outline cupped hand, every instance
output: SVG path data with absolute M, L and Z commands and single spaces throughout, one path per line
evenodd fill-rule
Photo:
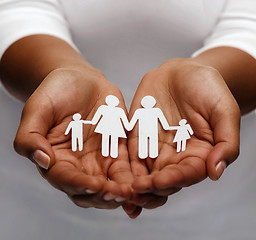
M 105 97 L 110 94 L 117 96 L 120 101 L 119 106 L 125 109 L 123 98 L 118 88 L 106 80 L 102 74 L 96 70 L 92 69 L 81 70 L 72 69 L 58 69 L 51 72 L 42 82 L 25 104 L 19 128 L 14 143 L 14 147 L 18 153 L 32 160 L 37 166 L 42 176 L 48 180 L 50 184 L 60 190 L 64 191 L 75 204 L 82 207 L 111 208 L 115 208 L 119 206 L 131 197 L 132 191 L 130 186 L 133 180 L 133 176 L 131 172 L 128 155 L 126 139 L 119 139 L 119 154 L 118 158 L 104 157 L 101 154 L 101 134 L 94 133 L 95 125 L 84 125 L 83 144 L 83 151 L 72 152 L 71 147 L 71 134 L 64 135 L 66 129 L 74 113 L 80 113 L 83 120 L 91 120 L 99 106 L 105 103 Z
M 192 59 L 174 59 L 166 62 L 159 67 L 147 73 L 142 80 L 133 99 L 129 114 L 131 118 L 137 108 L 141 108 L 141 100 L 144 96 L 149 95 L 153 96 L 156 100 L 156 106 L 162 110 L 170 126 L 179 126 L 180 119 L 186 119 L 193 129 L 194 134 L 187 142 L 187 147 L 185 151 L 176 153 L 176 145 L 173 141 L 176 131 L 166 131 L 159 125 L 159 154 L 157 158 L 153 159 L 149 158 L 143 159 L 138 159 L 138 123 L 129 135 L 128 146 L 130 159 L 133 173 L 136 178 L 133 184 L 133 188 L 137 194 L 145 194 L 144 204 L 138 202 L 137 204 L 143 207 L 150 208 L 154 206 L 155 201 L 152 195 L 160 197 L 166 197 L 178 191 L 182 188 L 200 182 L 208 176 L 213 180 L 218 180 L 225 168 L 237 158 L 239 151 L 239 139 L 240 117 L 239 107 L 218 71 L 210 67 L 198 64 Z M 136 198 L 133 202 L 136 204 Z

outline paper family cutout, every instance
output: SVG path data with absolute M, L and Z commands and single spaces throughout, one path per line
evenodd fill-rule
M 78 113 L 77 113 L 73 115 L 73 121 L 70 122 L 65 132 L 65 135 L 67 135 L 71 129 L 72 148 L 72 151 L 77 151 L 77 143 L 78 145 L 79 151 L 82 151 L 83 149 L 83 124 L 90 124 L 91 122 L 89 121 L 81 120 L 81 115 Z
M 99 107 L 91 121 L 86 121 L 81 119 L 81 115 L 77 113 L 73 115 L 73 121 L 70 122 L 65 132 L 66 136 L 71 130 L 72 147 L 72 151 L 77 151 L 77 144 L 79 152 L 83 150 L 83 124 L 88 124 L 97 125 L 94 132 L 102 134 L 102 155 L 105 157 L 111 156 L 113 158 L 118 158 L 118 137 L 127 138 L 124 128 L 128 131 L 132 130 L 138 121 L 138 142 L 139 140 L 138 149 L 138 154 L 139 158 L 144 159 L 148 157 L 155 158 L 158 156 L 158 121 L 160 122 L 164 130 L 177 130 L 173 142 L 177 142 L 177 152 L 184 151 L 186 150 L 186 141 L 192 137 L 189 136 L 193 135 L 193 131 L 190 125 L 188 124 L 186 119 L 179 120 L 179 126 L 169 126 L 169 125 L 161 109 L 155 107 L 156 101 L 154 97 L 148 96 L 143 97 L 141 101 L 142 108 L 136 110 L 130 122 L 129 122 L 123 109 L 118 107 L 119 100 L 116 96 L 108 95 L 105 100 L 107 105 L 102 105 Z

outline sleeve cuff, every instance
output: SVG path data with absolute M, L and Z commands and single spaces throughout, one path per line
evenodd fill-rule
M 251 56 L 256 59 L 256 46 L 247 43 L 249 41 L 245 42 L 237 40 L 221 40 L 210 44 L 208 44 L 205 46 L 201 48 L 192 54 L 192 57 L 195 57 L 208 50 L 219 47 L 230 47 L 238 49 L 245 52 Z
M 64 18 L 61 15 L 52 13 L 44 12 L 42 10 L 34 9 L 28 10 L 30 11 L 15 12 L 15 10 L 11 10 L 4 12 L 0 12 L 0 18 L 2 19 L 0 22 L 1 39 L 0 44 L 0 59 L 6 50 L 15 42 L 20 39 L 31 35 L 42 34 L 51 35 L 59 38 L 65 41 L 71 45 L 74 49 L 78 50 L 74 43 L 73 43 L 71 35 L 69 31 L 68 25 Z

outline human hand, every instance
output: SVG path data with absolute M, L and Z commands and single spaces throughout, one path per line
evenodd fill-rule
M 101 135 L 94 133 L 95 126 L 89 125 L 84 125 L 84 150 L 80 152 L 73 152 L 71 149 L 70 133 L 66 137 L 64 133 L 74 113 L 80 113 L 83 119 L 91 119 L 100 105 L 105 104 L 105 97 L 110 94 L 117 96 L 120 100 L 120 106 L 125 110 L 125 105 L 120 91 L 112 84 L 106 80 L 102 74 L 93 69 L 59 69 L 53 71 L 47 76 L 25 104 L 19 128 L 14 143 L 14 147 L 18 153 L 32 160 L 38 168 L 42 176 L 48 180 L 50 184 L 60 190 L 65 192 L 74 203 L 82 207 L 111 208 L 115 208 L 119 206 L 126 200 L 130 198 L 132 192 L 130 186 L 133 180 L 133 176 L 130 169 L 126 140 L 122 139 L 119 140 L 119 157 L 116 159 L 102 157 L 101 152 Z
M 214 69 L 197 63 L 192 59 L 174 59 L 166 62 L 158 68 L 147 73 L 142 80 L 135 95 L 129 113 L 131 119 L 136 109 L 141 108 L 141 100 L 144 96 L 149 95 L 153 96 L 156 100 L 156 106 L 162 110 L 170 126 L 178 126 L 179 120 L 186 119 L 191 126 L 194 132 L 192 138 L 188 140 L 186 151 L 178 153 L 176 151 L 176 145 L 172 142 L 176 131 L 164 131 L 161 126 L 159 129 L 159 156 L 155 159 L 138 159 L 138 145 L 137 124 L 134 130 L 130 134 L 128 140 L 128 146 L 130 159 L 133 173 L 136 177 L 133 187 L 136 193 L 141 194 L 151 194 L 149 199 L 139 206 L 150 208 L 152 201 L 152 193 L 156 196 L 167 196 L 176 192 L 183 188 L 199 182 L 208 176 L 213 180 L 217 180 L 222 174 L 226 166 L 233 162 L 237 158 L 239 151 L 239 138 L 240 116 L 239 108 L 236 102 L 220 74 Z

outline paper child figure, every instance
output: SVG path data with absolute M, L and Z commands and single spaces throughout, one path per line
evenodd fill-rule
M 189 124 L 187 124 L 187 120 L 185 119 L 183 119 L 179 121 L 179 125 L 181 126 L 173 126 L 169 127 L 169 130 L 177 130 L 176 134 L 174 138 L 173 142 L 177 142 L 177 152 L 184 151 L 186 150 L 186 141 L 191 138 L 190 135 L 193 135 L 194 132 Z
M 75 121 L 71 121 L 68 126 L 65 132 L 65 135 L 67 135 L 71 129 L 72 148 L 72 151 L 77 151 L 77 144 L 78 142 L 79 151 L 82 151 L 83 149 L 83 124 L 90 124 L 90 121 L 87 121 L 81 120 L 81 115 L 78 113 L 77 113 L 73 115 L 73 120 Z
M 158 119 L 165 130 L 168 130 L 169 125 L 162 111 L 158 108 L 154 108 L 156 101 L 154 97 L 150 96 L 145 96 L 141 101 L 142 108 L 136 110 L 131 120 L 130 125 L 130 131 L 134 127 L 137 121 L 138 121 L 139 134 L 138 139 L 139 137 L 139 143 L 138 154 L 139 158 L 144 159 L 148 157 L 152 158 L 156 158 L 158 155 Z
M 117 106 L 119 103 L 119 99 L 112 95 L 108 95 L 105 100 L 107 105 L 103 105 L 99 107 L 92 120 L 91 124 L 95 125 L 99 120 L 99 122 L 95 130 L 95 132 L 102 134 L 102 154 L 105 158 L 109 156 L 109 143 L 110 145 L 110 155 L 113 159 L 118 157 L 118 137 L 126 138 L 126 134 L 124 128 L 128 129 L 129 123 L 125 113 L 123 109 Z M 123 128 L 122 121 L 124 125 Z

